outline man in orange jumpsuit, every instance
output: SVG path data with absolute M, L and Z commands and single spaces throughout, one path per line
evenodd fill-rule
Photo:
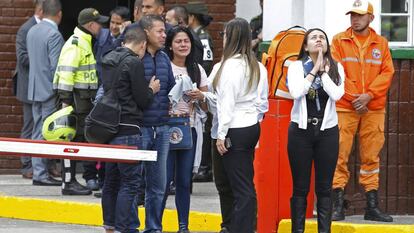
M 345 95 L 337 103 L 337 107 L 340 135 L 340 143 L 338 160 L 333 182 L 333 198 L 334 206 L 332 220 L 345 220 L 344 199 L 344 190 L 349 178 L 349 171 L 347 165 L 352 146 L 354 136 L 359 130 L 360 154 L 361 164 L 359 178 L 359 182 L 364 188 L 366 194 L 367 204 L 365 211 L 364 219 L 373 221 L 392 222 L 392 217 L 378 209 L 378 196 L 377 192 L 379 184 L 380 159 L 379 155 L 384 142 L 384 128 L 386 97 L 391 83 L 394 71 L 392 60 L 388 46 L 388 41 L 376 33 L 369 25 L 374 20 L 372 4 L 365 0 L 355 0 L 350 11 L 346 13 L 350 14 L 351 28 L 334 36 L 332 44 L 332 53 L 335 59 L 344 66 L 346 75 L 345 86 Z

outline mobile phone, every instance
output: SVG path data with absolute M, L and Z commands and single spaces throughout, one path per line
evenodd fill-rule
M 225 137 L 225 141 L 224 144 L 225 142 L 225 146 L 228 150 L 232 145 L 231 141 L 229 137 L 227 137 L 226 139 Z

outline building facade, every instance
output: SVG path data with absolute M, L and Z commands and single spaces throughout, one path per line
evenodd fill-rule
M 375 10 L 375 19 L 372 25 L 375 30 L 389 39 L 396 72 L 389 95 L 387 110 L 387 117 L 385 130 L 386 136 L 386 142 L 381 154 L 381 181 L 380 192 L 382 208 L 392 214 L 414 214 L 414 53 L 413 28 L 414 0 L 371 0 Z M 15 41 L 17 29 L 33 14 L 32 0 L 1 0 L 0 6 L 0 137 L 19 137 L 22 120 L 22 107 L 12 94 L 12 77 L 14 72 L 16 59 L 15 50 Z M 300 25 L 306 28 L 318 27 L 326 30 L 330 38 L 338 32 L 346 29 L 349 24 L 349 17 L 345 15 L 346 10 L 353 0 L 264 0 L 264 38 L 270 40 L 279 31 L 294 25 Z M 218 33 L 223 30 L 223 24 L 237 15 L 248 20 L 253 16 L 259 14 L 260 10 L 254 0 L 204 0 L 214 20 L 208 29 L 213 38 L 215 46 L 214 52 L 216 62 L 221 55 L 222 41 Z M 117 5 L 133 7 L 133 0 L 92 0 L 88 1 L 80 0 L 62 1 L 64 18 L 60 29 L 66 37 L 72 33 L 73 28 L 76 24 L 76 18 L 80 9 L 91 6 L 96 8 L 104 14 L 108 14 L 111 9 Z M 347 190 L 347 197 L 353 201 L 348 214 L 362 213 L 365 204 L 363 191 L 358 184 L 359 161 L 357 151 L 351 158 L 349 166 L 352 174 Z M 15 173 L 20 166 L 20 160 L 16 157 L 0 156 L 0 173 Z M 175 4 L 186 4 L 186 0 L 166 0 L 167 8 Z M 254 14 L 246 9 L 250 8 L 254 9 Z M 354 146 L 359 146 L 357 141 Z

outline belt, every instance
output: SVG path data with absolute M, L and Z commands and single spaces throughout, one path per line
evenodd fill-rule
M 188 114 L 171 114 L 168 116 L 173 117 L 190 117 L 190 115 Z
M 311 124 L 316 126 L 320 121 L 321 123 L 323 119 L 322 118 L 318 118 L 314 117 L 315 118 L 309 118 L 307 119 L 307 123 L 311 123 Z

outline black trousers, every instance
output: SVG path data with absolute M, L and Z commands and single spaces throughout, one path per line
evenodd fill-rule
M 309 191 L 312 165 L 312 161 L 314 163 L 315 173 L 315 190 L 318 198 L 325 197 L 331 197 L 331 191 L 332 183 L 338 157 L 339 143 L 339 131 L 337 126 L 320 131 L 320 123 L 315 126 L 309 123 L 306 130 L 299 128 L 297 123 L 291 122 L 288 131 L 288 154 L 293 181 L 293 197 L 306 197 Z
M 222 226 L 228 228 L 231 233 L 253 233 L 256 217 L 257 201 L 256 196 L 256 192 L 253 181 L 254 173 L 253 163 L 255 148 L 260 135 L 260 126 L 258 123 L 252 126 L 243 128 L 230 128 L 227 135 L 230 138 L 232 145 L 228 152 L 222 156 L 217 153 L 216 148 L 213 154 L 213 162 L 215 182 L 220 198 L 220 202 L 223 221 Z
M 64 184 L 62 187 L 65 188 L 65 184 L 66 184 L 73 182 L 76 180 L 76 165 L 78 161 L 74 160 L 64 159 L 61 160 L 62 174 L 62 181 Z M 86 140 L 84 137 L 83 133 L 81 134 L 78 132 L 83 132 L 83 127 L 82 130 L 79 130 L 79 127 L 77 127 L 76 137 L 73 140 L 73 142 L 86 142 Z
M 217 140 L 213 139 L 212 142 L 214 146 L 212 148 L 212 155 L 213 169 L 214 181 L 219 194 L 220 207 L 222 218 L 221 228 L 226 227 L 224 228 L 230 229 L 231 218 L 234 200 L 233 194 L 230 186 L 229 181 L 226 175 L 221 155 L 219 154 L 216 145 Z
M 211 171 L 212 163 L 212 150 L 214 150 L 215 144 L 213 146 L 211 136 L 212 118 L 214 117 L 210 114 L 212 113 L 207 113 L 207 120 L 204 127 L 206 129 L 203 133 L 203 138 L 202 155 L 202 159 L 199 167 L 203 167 L 208 170 L 206 171 Z
M 84 169 L 82 178 L 83 177 L 86 181 L 93 179 L 97 179 L 98 173 L 98 171 L 96 167 L 97 163 L 98 162 L 92 161 L 82 161 L 83 169 Z M 84 131 L 85 119 L 87 115 L 88 114 L 82 114 L 78 113 L 77 115 L 78 119 L 77 135 L 75 139 L 77 139 L 74 141 L 82 142 L 86 142 L 86 140 L 84 136 Z M 103 178 L 105 174 L 104 170 L 104 166 L 103 165 L 103 169 L 100 174 L 103 180 Z
M 76 174 L 76 168 L 77 160 L 71 160 L 63 159 L 62 162 L 62 179 L 64 183 L 68 183 L 74 181 Z M 93 161 L 81 161 L 84 169 L 83 178 L 87 181 L 91 179 L 97 179 L 98 171 L 96 167 L 97 162 Z M 81 114 L 76 114 L 77 118 L 77 127 L 76 136 L 72 142 L 86 142 L 84 135 L 84 129 L 85 119 L 88 114 Z M 100 174 L 103 179 L 105 173 L 103 168 Z M 103 184 L 103 180 L 101 183 Z
M 84 171 L 82 176 L 85 180 L 86 181 L 93 179 L 97 179 L 101 182 L 103 181 L 105 172 L 105 163 L 101 163 L 100 169 L 98 171 L 97 166 L 97 162 L 93 161 L 83 161 L 83 167 Z

